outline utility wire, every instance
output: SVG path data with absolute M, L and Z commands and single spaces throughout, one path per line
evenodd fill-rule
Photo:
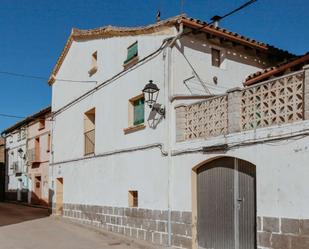
M 40 76 L 31 75 L 18 73 L 5 71 L 0 71 L 0 75 L 1 74 L 12 76 L 18 77 L 27 78 L 38 80 L 41 80 L 48 81 L 48 78 Z M 57 81 L 68 82 L 85 83 L 97 83 L 97 81 L 83 81 L 79 80 L 65 79 L 56 79 Z
M 95 91 L 99 89 L 105 85 L 113 81 L 119 77 L 123 76 L 123 75 L 127 70 L 123 70 L 109 79 L 105 81 L 100 83 L 99 85 L 85 93 L 79 97 L 73 100 L 52 114 L 56 115 L 66 109 L 73 105 L 77 102 L 86 97 Z M 206 27 L 211 25 L 217 20 L 221 20 L 247 7 L 255 2 L 259 1 L 257 0 L 250 0 L 239 7 L 233 10 L 222 16 L 217 16 L 217 19 L 210 22 L 195 30 L 191 30 L 187 32 L 182 33 L 181 35 L 177 37 L 178 39 L 182 36 L 198 31 Z M 46 78 L 38 76 L 28 75 L 16 73 L 1 71 L 0 70 L 0 74 L 5 74 L 20 77 L 36 79 L 43 80 L 49 80 Z M 167 40 L 171 39 L 170 37 L 169 39 L 165 39 L 159 48 L 145 57 L 136 64 L 139 64 L 145 61 L 158 53 L 162 50 L 163 50 L 166 44 Z M 98 83 L 95 81 L 77 81 L 73 80 L 57 79 L 58 81 L 77 82 L 94 82 Z M 24 118 L 12 115 L 6 114 L 2 114 L 1 116 L 5 117 L 18 118 Z M 129 69 L 132 70 L 134 69 Z
M 219 21 L 247 7 L 255 2 L 259 1 L 257 0 L 251 0 L 243 4 L 237 8 L 233 10 L 222 16 L 215 16 L 211 18 L 212 21 L 208 23 L 207 23 L 199 28 L 194 30 L 190 30 L 181 34 L 179 37 L 179 38 L 185 35 L 192 34 L 190 33 L 195 33 L 203 29 L 208 26 L 212 25 L 213 24 L 217 21 Z
M 12 118 L 21 119 L 25 119 L 26 117 L 19 116 L 8 114 L 6 114 L 0 113 L 0 116 L 3 117 Z

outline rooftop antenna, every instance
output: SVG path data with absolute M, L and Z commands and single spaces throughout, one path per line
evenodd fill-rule
M 156 22 L 160 22 L 161 20 L 161 13 L 160 9 L 158 9 L 156 17 Z

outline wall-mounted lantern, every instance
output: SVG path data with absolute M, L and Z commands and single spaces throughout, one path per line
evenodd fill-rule
M 141 91 L 144 93 L 145 97 L 145 101 L 150 108 L 155 111 L 162 116 L 165 116 L 165 109 L 161 104 L 155 103 L 157 102 L 158 94 L 160 90 L 156 84 L 151 80 L 149 80 L 149 83 L 145 85 L 144 89 Z

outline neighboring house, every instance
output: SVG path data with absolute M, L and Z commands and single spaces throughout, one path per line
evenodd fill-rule
M 29 185 L 29 189 L 31 192 L 31 203 L 43 205 L 48 206 L 49 202 L 49 188 L 48 179 L 49 165 L 50 145 L 51 141 L 50 136 L 50 123 L 51 108 L 49 107 L 39 112 L 36 116 L 34 120 L 30 122 L 27 126 L 27 153 L 28 175 L 30 183 Z
M 48 169 L 49 153 L 45 154 L 48 148 L 47 144 L 49 141 L 49 123 L 45 120 L 48 115 L 50 115 L 50 106 L 26 118 L 7 129 L 2 132 L 2 135 L 5 139 L 6 163 L 5 199 L 9 200 L 14 200 L 26 202 L 31 202 L 31 200 L 40 200 L 40 197 L 44 202 L 48 202 L 48 187 L 46 182 L 48 178 Z M 41 182 L 38 183 L 39 179 L 39 176 L 44 177 L 40 179 L 42 181 L 43 187 L 41 187 Z M 36 132 L 36 127 L 41 127 L 42 129 Z M 34 153 L 33 148 L 37 149 L 37 154 Z M 45 122 L 47 126 L 43 128 L 43 123 L 45 126 Z M 40 157 L 38 155 L 42 156 L 42 163 Z M 39 144 L 35 143 L 38 139 Z M 39 198 L 34 198 L 36 196 Z
M 1 136 L 0 139 L 0 201 L 2 201 L 4 200 L 5 186 L 5 141 Z
M 290 243 L 289 232 L 299 239 L 298 231 L 305 218 L 309 218 L 307 198 L 309 192 L 306 181 L 309 173 L 304 162 L 309 159 L 307 137 L 297 137 L 309 123 L 301 120 L 308 118 L 303 111 L 305 98 L 301 93 L 307 86 L 309 77 L 301 70 L 280 80 L 242 89 L 246 76 L 295 57 L 288 53 L 265 44 L 185 16 L 179 16 L 144 27 L 128 28 L 106 27 L 89 30 L 73 30 L 56 64 L 49 81 L 52 88 L 52 141 L 50 165 L 50 188 L 53 195 L 53 213 L 84 223 L 90 224 L 139 239 L 180 248 L 235 248 L 251 249 L 258 247 L 271 248 L 281 237 Z
M 5 199 L 10 200 L 27 201 L 28 195 L 28 182 L 26 160 L 26 127 L 27 123 L 22 121 L 3 131 L 2 135 L 5 139 L 6 161 L 6 170 L 5 174 L 6 178 L 5 183 Z

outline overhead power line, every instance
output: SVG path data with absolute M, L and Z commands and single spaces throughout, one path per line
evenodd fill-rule
M 98 90 L 105 85 L 112 82 L 113 81 L 118 78 L 122 77 L 128 70 L 129 69 L 126 69 L 113 76 L 107 80 L 101 83 L 93 89 L 90 90 L 79 97 L 73 100 L 55 112 L 54 115 L 56 115 L 66 109 L 73 105 L 82 99 L 88 96 L 95 91 Z M 195 30 L 191 30 L 187 32 L 182 33 L 178 38 L 178 39 L 182 36 L 186 35 L 190 33 L 198 31 L 206 27 L 211 25 L 217 20 L 221 20 L 227 17 L 236 13 L 241 10 L 258 1 L 259 0 L 250 0 L 245 3 L 237 8 L 233 10 L 222 16 L 216 16 L 217 19 L 210 22 Z M 20 77 L 29 78 L 40 80 L 48 80 L 48 78 L 38 76 L 22 74 L 10 72 L 0 71 L 0 74 L 4 74 L 14 76 Z M 157 54 L 162 50 L 163 50 L 166 44 L 167 40 L 173 39 L 171 38 L 168 39 L 165 39 L 159 48 L 145 57 L 139 61 L 138 61 L 136 65 L 137 65 L 149 59 Z M 76 82 L 85 83 L 89 82 L 88 83 L 92 82 L 93 83 L 97 83 L 97 81 L 81 81 L 66 79 L 55 79 L 58 81 Z M 4 117 L 13 118 L 24 118 L 26 117 L 22 117 L 8 114 L 0 114 L 0 116 Z M 129 70 L 133 70 L 135 69 L 131 69 Z
M 222 16 L 219 16 L 217 15 L 211 18 L 212 21 L 195 30 L 190 30 L 181 34 L 179 37 L 179 38 L 185 35 L 187 35 L 191 33 L 197 32 L 208 26 L 212 25 L 217 21 L 219 21 L 225 19 L 225 18 L 234 14 L 247 7 L 255 2 L 259 1 L 257 0 L 250 0 L 233 10 L 227 13 Z
M 20 119 L 24 119 L 27 117 L 13 115 L 9 114 L 6 114 L 0 113 L 0 116 L 2 117 L 13 118 Z
M 24 74 L 12 72 L 4 71 L 0 71 L 0 74 L 2 74 L 17 77 L 27 78 L 31 79 L 40 80 L 48 81 L 48 78 L 40 76 Z M 85 81 L 81 80 L 63 79 L 55 79 L 58 81 L 64 82 L 87 83 L 97 83 L 97 81 Z

